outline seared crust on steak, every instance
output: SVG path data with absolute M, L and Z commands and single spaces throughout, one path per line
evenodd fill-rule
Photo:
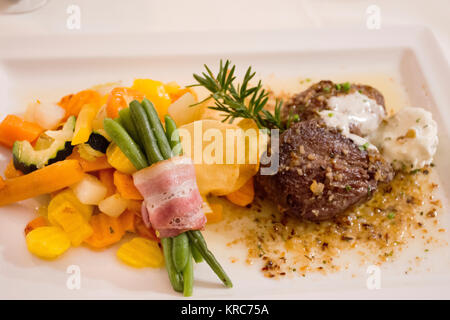
M 326 126 L 321 120 L 312 119 L 294 124 L 280 136 L 279 169 L 275 175 L 269 176 L 257 175 L 256 180 L 259 191 L 278 204 L 281 210 L 294 216 L 311 220 L 322 220 L 329 219 L 343 212 L 353 206 L 369 200 L 379 184 L 391 181 L 394 174 L 391 167 L 376 150 L 367 151 L 359 147 L 351 140 L 342 135 L 338 130 Z

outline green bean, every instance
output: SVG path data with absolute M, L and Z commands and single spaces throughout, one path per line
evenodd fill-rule
M 183 291 L 184 296 L 187 297 L 191 296 L 193 291 L 194 276 L 193 263 L 193 259 L 192 255 L 190 251 L 188 251 L 188 258 L 187 263 L 183 271 L 183 282 L 184 286 Z
M 107 133 L 110 137 L 133 164 L 138 170 L 142 169 L 148 166 L 148 162 L 145 156 L 140 148 L 136 143 L 129 135 L 125 129 L 117 122 L 107 117 L 104 121 L 104 128 Z
M 161 242 L 163 248 L 163 252 L 165 261 L 165 265 L 168 273 L 168 276 L 174 290 L 178 292 L 182 292 L 183 290 L 183 282 L 182 275 L 176 271 L 176 270 L 173 264 L 172 257 L 172 238 L 163 238 L 162 237 Z
M 188 236 L 184 233 L 182 233 L 177 236 L 172 238 L 173 239 L 172 244 L 172 258 L 176 271 L 180 272 L 184 269 L 188 261 L 190 254 L 189 245 L 190 245 Z
M 132 119 L 135 124 L 146 154 L 147 158 L 150 163 L 155 163 L 164 159 L 158 147 L 157 141 L 153 132 L 147 115 L 143 107 L 137 100 L 133 100 L 130 104 L 130 110 Z
M 232 287 L 232 282 L 223 269 L 212 253 L 208 250 L 206 242 L 203 237 L 200 231 L 196 230 L 186 232 L 192 244 L 191 247 L 195 246 L 195 247 L 211 268 L 218 276 L 224 284 L 228 287 Z M 167 132 L 171 131 L 173 133 L 176 128 L 176 124 L 170 121 L 170 116 L 169 118 L 169 122 L 166 122 L 166 125 L 169 124 Z
M 124 108 L 119 111 L 119 116 L 120 122 L 122 125 L 137 144 L 138 144 L 142 147 L 136 128 L 131 118 L 130 109 L 128 108 Z
M 179 133 L 175 123 L 173 119 L 168 115 L 166 115 L 165 118 L 166 136 L 169 142 L 170 146 L 172 150 L 172 156 L 177 156 L 181 154 L 182 152 L 182 147 L 181 145 Z
M 158 143 L 159 149 L 165 160 L 171 158 L 171 148 L 169 143 L 166 137 L 165 132 L 158 115 L 152 103 L 148 99 L 144 98 L 141 104 L 146 112 L 151 125 L 151 127 L 156 138 Z
M 226 287 L 232 288 L 232 282 L 223 269 L 212 253 L 208 250 L 206 242 L 203 237 L 200 231 L 196 230 L 187 231 L 188 236 L 191 241 L 194 245 L 199 251 L 202 255 L 205 260 L 211 268 L 216 274 Z
M 198 250 L 196 246 L 191 243 L 191 252 L 194 259 L 196 263 L 200 263 L 203 262 L 203 258 L 201 254 Z

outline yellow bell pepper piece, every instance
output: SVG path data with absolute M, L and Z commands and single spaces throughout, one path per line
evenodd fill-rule
M 159 247 L 157 242 L 142 237 L 138 237 L 133 239 L 129 242 L 125 243 L 118 249 L 117 253 L 117 257 L 123 262 L 130 266 L 137 268 L 142 268 L 147 267 L 158 268 L 163 266 L 164 259 L 160 248 Z
M 54 205 L 49 209 L 48 214 L 48 219 L 50 223 L 54 225 L 59 226 L 66 232 L 73 246 L 79 246 L 83 241 L 91 236 L 93 232 L 92 228 L 84 217 L 82 213 L 75 208 L 70 202 L 66 201 L 58 205 Z
M 71 241 L 68 236 L 61 228 L 53 226 L 43 226 L 35 229 L 29 232 L 26 237 L 26 243 L 29 251 L 39 257 L 47 259 L 53 259 L 59 256 L 65 252 L 70 246 Z
M 172 82 L 166 83 L 164 86 L 165 90 L 169 95 L 177 93 L 181 88 L 181 87 L 177 82 L 173 81 Z
M 92 215 L 94 208 L 94 206 L 81 203 L 78 199 L 74 193 L 72 189 L 67 189 L 62 191 L 55 195 L 48 205 L 47 212 L 54 211 L 60 206 L 64 203 L 69 202 L 76 210 L 82 214 L 86 221 L 89 221 Z
M 92 131 L 92 125 L 93 121 L 98 113 L 99 107 L 93 104 L 85 104 L 82 108 L 77 118 L 74 134 L 72 141 L 72 145 L 76 145 L 87 142 Z
M 158 113 L 160 118 L 163 119 L 166 114 L 171 103 L 171 99 L 168 93 L 166 92 L 164 83 L 155 80 L 147 79 L 136 79 L 133 84 L 132 88 L 144 94 L 146 98 L 152 102 Z
M 108 163 L 117 170 L 123 173 L 130 174 L 132 174 L 137 171 L 137 170 L 131 162 L 120 149 L 116 144 L 112 143 L 111 143 L 107 149 L 106 154 Z

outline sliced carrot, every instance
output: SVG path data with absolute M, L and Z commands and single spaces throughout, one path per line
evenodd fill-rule
M 93 161 L 88 161 L 82 158 L 77 150 L 72 151 L 74 152 L 66 159 L 70 159 L 77 160 L 80 164 L 84 172 L 90 172 L 108 169 L 112 168 L 112 167 L 108 162 L 106 158 L 106 156 L 99 157 L 97 158 Z
M 100 180 L 107 189 L 107 193 L 106 197 L 108 197 L 116 193 L 116 187 L 114 183 L 114 169 L 107 169 L 103 170 L 99 170 L 98 175 Z
M 26 235 L 33 230 L 40 227 L 47 226 L 48 226 L 48 222 L 46 218 L 42 216 L 40 216 L 30 221 L 26 226 L 24 230 L 25 234 Z
M 38 196 L 39 195 L 51 193 L 77 183 L 84 177 L 84 173 L 77 160 L 63 160 L 55 163 L 22 176 L 15 178 L 5 180 L 6 186 L 0 190 L 0 206 L 9 204 Z
M 131 232 L 135 232 L 134 223 L 135 216 L 135 212 L 134 212 L 130 210 L 126 210 L 126 211 L 122 213 L 119 217 L 122 227 L 125 231 Z
M 61 99 L 58 103 L 58 105 L 62 107 L 63 109 L 67 110 L 67 108 L 68 104 L 74 95 L 75 94 L 69 94 L 65 96 L 61 98 Z
M 217 203 L 212 203 L 214 204 L 209 204 L 209 208 L 210 207 L 212 211 L 205 214 L 207 221 L 208 224 L 215 223 L 216 223 L 222 220 L 223 218 L 223 207 L 222 205 Z
M 0 143 L 7 147 L 12 147 L 15 141 L 27 141 L 32 142 L 37 139 L 44 129 L 37 124 L 32 122 L 26 121 L 15 115 L 8 115 L 0 124 Z
M 114 175 L 114 183 L 117 189 L 117 190 L 124 199 L 133 200 L 143 200 L 142 196 L 135 186 L 133 180 L 132 176 L 115 170 Z
M 88 245 L 94 248 L 99 249 L 104 248 L 120 241 L 125 232 L 121 223 L 120 218 L 114 218 L 102 213 L 100 213 L 91 217 L 90 224 L 93 230 L 93 234 L 87 239 L 85 241 Z
M 69 98 L 64 97 L 60 102 L 60 106 L 62 106 L 66 111 L 65 119 L 73 115 L 78 116 L 79 113 L 84 105 L 91 104 L 96 106 L 100 109 L 102 98 L 97 91 L 88 89 L 89 90 L 84 90 L 77 93 Z M 62 102 L 63 99 L 66 99 L 66 101 Z
M 236 205 L 245 207 L 253 202 L 255 194 L 254 189 L 253 178 L 251 178 L 239 189 L 238 190 L 227 195 L 226 196 L 227 199 Z
M 4 174 L 7 179 L 10 179 L 22 176 L 24 175 L 21 171 L 17 170 L 14 165 L 13 160 L 11 159 L 6 168 Z
M 144 94 L 132 88 L 122 87 L 115 87 L 111 92 L 109 96 L 106 104 L 106 108 L 107 116 L 114 119 L 118 117 L 121 109 L 127 108 L 132 100 L 136 100 L 140 101 L 144 98 Z
M 141 216 L 136 214 L 134 218 L 134 227 L 137 234 L 145 238 L 151 239 L 152 240 L 159 241 L 159 239 L 156 235 L 154 229 L 150 228 L 147 227 L 143 221 Z
M 142 201 L 136 200 L 129 200 L 128 203 L 128 210 L 134 211 L 140 215 L 141 210 L 142 206 Z
M 6 185 L 3 178 L 0 176 L 0 190 L 4 188 Z

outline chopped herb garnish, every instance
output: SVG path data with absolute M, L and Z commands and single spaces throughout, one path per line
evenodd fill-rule
M 328 113 L 328 117 L 333 117 L 333 113 Z
M 348 191 L 352 190 L 352 187 L 350 185 L 346 185 L 345 187 L 346 191 Z
M 359 93 L 362 94 L 362 90 L 358 90 Z
M 415 174 L 421 170 L 419 169 L 414 169 L 416 170 L 412 170 L 411 169 L 410 174 Z
M 390 219 L 394 219 L 396 215 L 395 212 L 391 212 L 386 216 Z
M 422 118 L 417 118 L 416 121 L 416 123 L 419 123 L 421 119 Z
M 351 86 L 349 82 L 346 82 L 342 84 L 342 89 L 344 92 L 348 92 L 350 90 Z
M 332 90 L 328 87 L 324 87 L 323 90 L 325 93 L 328 93 Z
M 359 148 L 362 152 L 363 151 L 367 150 L 369 146 L 369 142 L 368 142 L 364 143 L 365 144 L 359 146 Z
M 335 86 L 336 90 L 340 91 L 341 89 L 341 85 L 340 84 L 336 84 Z
M 312 80 L 310 78 L 306 78 L 305 80 L 306 82 L 310 82 Z

